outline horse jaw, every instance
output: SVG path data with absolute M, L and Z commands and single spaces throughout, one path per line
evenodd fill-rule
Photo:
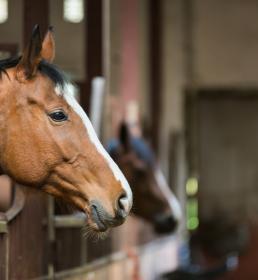
M 63 91 L 60 87 L 56 87 L 55 90 L 57 95 L 63 95 L 66 101 L 69 105 L 74 111 L 81 119 L 83 123 L 91 141 L 95 146 L 99 154 L 103 156 L 113 174 L 115 178 L 121 185 L 126 194 L 126 198 L 122 202 L 125 209 L 129 214 L 133 201 L 133 197 L 131 189 L 127 180 L 117 165 L 113 160 L 100 142 L 92 125 L 88 117 L 82 108 L 73 95 L 70 89 L 69 84 L 67 84 Z

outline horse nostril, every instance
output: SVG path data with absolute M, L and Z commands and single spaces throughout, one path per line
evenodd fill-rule
M 126 217 L 130 210 L 130 206 L 128 197 L 127 197 L 126 193 L 122 193 L 118 199 L 117 206 L 118 215 L 124 217 Z
M 161 234 L 163 233 L 167 233 L 175 231 L 179 223 L 179 222 L 174 216 L 168 215 L 170 216 L 164 215 L 157 215 L 155 218 L 155 226 L 154 224 L 155 230 L 156 232 Z

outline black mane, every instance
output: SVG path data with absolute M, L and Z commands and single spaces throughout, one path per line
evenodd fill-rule
M 49 63 L 45 60 L 44 59 L 40 61 L 38 68 L 39 71 L 53 81 L 55 85 L 60 85 L 58 86 L 64 87 L 65 85 L 68 81 L 68 79 L 64 72 L 57 67 L 56 65 Z M 4 72 L 7 76 L 7 69 L 17 66 L 21 58 L 21 56 L 16 56 L 18 57 L 13 57 L 1 60 L 0 61 L 0 79 L 2 75 Z

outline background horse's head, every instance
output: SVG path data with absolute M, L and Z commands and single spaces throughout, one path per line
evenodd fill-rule
M 86 114 L 69 91 L 63 74 L 51 63 L 55 52 L 52 31 L 48 31 L 42 43 L 40 36 L 39 28 L 35 27 L 29 44 L 23 53 L 21 57 L 0 61 L 1 78 L 0 83 L 0 170 L 14 179 L 19 183 L 37 188 L 69 202 L 87 214 L 90 228 L 96 231 L 106 231 L 109 227 L 121 224 L 129 213 L 132 203 L 132 194 L 126 179 L 100 143 Z
M 120 135 L 119 140 L 111 140 L 108 146 L 108 150 L 113 158 L 124 173 L 132 188 L 134 196 L 134 205 L 133 210 L 134 214 L 150 222 L 158 233 L 164 233 L 173 231 L 176 227 L 181 216 L 181 210 L 178 201 L 168 187 L 164 178 L 155 161 L 154 155 L 143 139 L 131 137 L 127 126 L 124 122 L 120 128 Z

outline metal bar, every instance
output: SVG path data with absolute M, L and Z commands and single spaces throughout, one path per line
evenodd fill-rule
M 14 200 L 12 205 L 11 208 L 4 213 L 0 213 L 0 233 L 2 228 L 4 227 L 4 224 L 6 224 L 13 220 L 22 210 L 24 206 L 25 202 L 25 197 L 23 193 L 20 189 L 19 186 L 14 186 L 16 185 L 12 186 L 15 187 L 15 191 Z
M 0 233 L 8 233 L 8 230 L 7 221 L 0 220 Z
M 0 263 L 0 279 L 7 280 L 9 279 L 9 256 L 10 252 L 9 247 L 9 238 L 8 223 L 14 219 L 22 210 L 24 206 L 25 202 L 25 198 L 23 192 L 17 186 L 13 185 L 13 188 L 15 188 L 15 192 L 14 201 L 11 208 L 5 213 L 0 213 L 0 230 L 1 238 L 0 243 L 1 241 Z
M 49 240 L 48 247 L 48 276 L 50 279 L 54 279 L 54 248 L 55 236 L 54 217 L 54 198 L 49 196 L 48 201 L 48 242 Z
M 14 201 L 11 208 L 5 213 L 6 218 L 7 222 L 9 222 L 15 218 L 22 210 L 24 206 L 25 202 L 25 198 L 24 194 L 18 185 L 14 185 L 15 189 Z
M 80 228 L 85 225 L 86 221 L 86 216 L 82 214 L 83 215 L 79 215 L 75 214 L 76 215 L 58 215 L 54 216 L 54 227 L 57 228 Z

